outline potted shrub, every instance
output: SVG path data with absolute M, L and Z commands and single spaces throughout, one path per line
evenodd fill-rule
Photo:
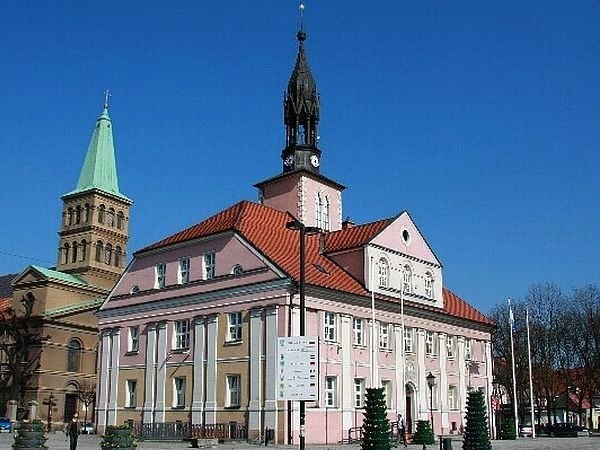
M 132 428 L 126 425 L 120 426 L 107 426 L 100 445 L 101 449 L 108 449 L 133 450 L 138 445 L 133 441 L 135 439 Z
M 28 450 L 32 449 L 39 450 L 48 448 L 45 444 L 47 437 L 45 432 L 46 428 L 45 424 L 39 420 L 19 421 L 15 427 L 16 433 L 12 447 L 16 450 Z

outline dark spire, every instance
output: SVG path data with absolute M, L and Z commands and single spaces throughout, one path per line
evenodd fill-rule
M 297 34 L 298 46 L 297 59 L 288 84 L 284 99 L 284 122 L 286 130 L 286 146 L 282 153 L 282 157 L 284 164 L 284 171 L 303 169 L 319 172 L 319 160 L 321 152 L 318 148 L 319 97 L 315 80 L 309 66 L 304 45 L 307 35 L 304 29 L 303 12 L 304 8 L 301 4 L 301 20 L 300 29 Z

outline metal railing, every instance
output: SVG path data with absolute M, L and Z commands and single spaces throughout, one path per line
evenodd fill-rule
M 125 423 L 132 428 L 135 435 L 138 440 L 179 440 L 195 438 L 196 439 L 217 439 L 222 441 L 229 440 L 247 440 L 247 429 L 245 424 L 238 423 L 234 422 L 202 425 L 195 425 L 181 422 L 147 423 L 129 421 Z

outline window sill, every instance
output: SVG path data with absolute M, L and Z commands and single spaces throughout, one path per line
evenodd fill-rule
M 139 350 L 129 350 L 131 351 L 127 351 L 124 356 L 132 356 L 137 355 L 139 354 Z
M 185 406 L 183 405 L 179 406 L 174 406 L 170 409 L 175 410 L 184 410 L 185 408 Z
M 132 410 L 136 409 L 136 405 L 132 405 L 130 406 L 125 406 L 124 409 L 131 410 Z
M 241 339 L 237 340 L 229 340 L 224 342 L 224 345 L 229 346 L 234 346 L 243 344 L 243 340 Z
M 185 347 L 187 348 L 183 348 L 171 349 L 170 352 L 172 354 L 180 354 L 189 353 L 190 351 L 189 347 Z
M 239 405 L 233 405 L 229 406 L 225 406 L 224 409 L 231 410 L 241 409 L 240 408 L 242 407 Z

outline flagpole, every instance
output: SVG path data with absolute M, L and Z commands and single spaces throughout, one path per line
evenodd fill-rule
M 519 424 L 517 402 L 516 383 L 515 366 L 514 349 L 513 332 L 514 320 L 514 316 L 511 304 L 510 298 L 508 299 L 509 311 L 510 336 L 511 346 L 512 374 L 513 378 L 513 406 L 515 418 L 516 437 L 518 440 L 519 434 Z
M 374 264 L 374 259 L 371 255 L 370 262 L 370 277 L 371 303 L 371 345 L 371 387 L 375 387 L 377 386 L 375 378 L 376 376 L 376 345 L 375 338 L 376 340 L 375 331 L 375 305 L 374 282 L 374 272 L 373 268 Z
M 530 400 L 531 423 L 532 427 L 532 437 L 535 438 L 536 436 L 534 417 L 534 402 L 533 395 L 534 397 L 532 379 L 531 356 L 530 336 L 529 321 L 528 307 L 526 307 L 526 324 L 527 334 L 528 354 L 529 376 Z

